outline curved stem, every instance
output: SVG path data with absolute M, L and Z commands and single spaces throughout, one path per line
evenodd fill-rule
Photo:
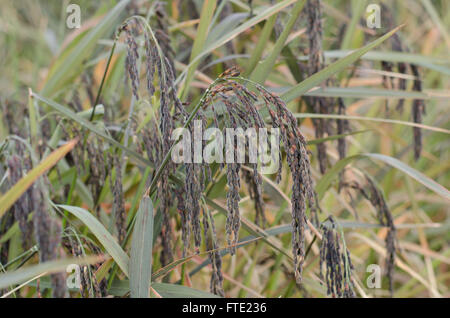
M 101 82 L 99 89 L 97 93 L 96 99 L 94 105 L 93 104 L 93 109 L 90 116 L 89 121 L 92 121 L 94 116 L 96 107 L 100 99 L 101 94 L 104 84 L 109 67 L 115 50 L 118 36 L 116 36 L 112 47 L 110 53 L 106 66 Z

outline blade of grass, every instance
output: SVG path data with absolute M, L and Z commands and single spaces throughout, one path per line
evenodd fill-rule
M 30 279 L 43 273 L 49 274 L 54 273 L 61 272 L 65 272 L 68 265 L 74 264 L 83 265 L 95 264 L 104 260 L 103 256 L 95 255 L 97 256 L 90 256 L 82 258 L 72 258 L 47 262 L 36 265 L 34 265 L 14 271 L 7 272 L 3 274 L 0 274 L 0 288 L 5 288 L 9 286 L 22 283 Z
M 394 99 L 422 99 L 426 100 L 435 98 L 436 99 L 448 99 L 449 97 L 447 92 L 441 92 L 444 94 L 437 93 L 433 93 L 409 91 L 392 90 L 384 89 L 371 88 L 361 87 L 328 87 L 324 88 L 315 88 L 304 94 L 306 96 L 331 97 L 358 98 L 371 98 Z
M 425 56 L 417 54 L 402 52 L 384 51 L 372 51 L 367 53 L 361 57 L 362 60 L 379 61 L 384 61 L 396 63 L 401 62 L 407 63 L 414 64 L 439 72 L 445 75 L 450 76 L 450 68 L 445 66 L 450 63 L 450 59 L 446 58 L 433 57 Z M 328 51 L 324 51 L 324 55 L 326 59 L 342 58 L 346 56 L 352 52 L 351 50 L 332 50 Z M 296 58 L 299 60 L 304 61 L 308 60 L 308 56 L 301 56 Z
M 421 2 L 441 33 L 446 43 L 448 49 L 450 50 L 450 37 L 448 31 L 448 24 L 446 29 L 440 18 L 438 13 L 434 7 L 430 0 L 422 0 Z
M 185 286 L 175 284 L 161 283 L 154 283 L 153 288 L 164 298 L 220 298 L 219 296 L 203 291 L 192 288 Z
M 395 158 L 381 154 L 373 153 L 365 153 L 364 156 L 381 161 L 391 166 L 400 170 L 426 187 L 450 201 L 450 191 L 438 183 L 416 170 L 399 160 Z
M 203 57 L 211 52 L 239 35 L 253 26 L 277 13 L 289 5 L 295 2 L 297 0 L 285 0 L 264 10 L 235 29 L 210 44 L 207 44 L 207 47 L 191 61 L 184 71 L 177 77 L 176 84 L 183 78 L 193 65 Z
M 200 16 L 200 20 L 198 28 L 195 39 L 193 44 L 191 53 L 190 58 L 190 63 L 191 67 L 188 68 L 188 72 L 184 84 L 184 88 L 182 94 L 181 93 L 182 100 L 186 100 L 187 96 L 193 76 L 201 60 L 195 57 L 199 56 L 205 44 L 209 31 L 211 20 L 213 16 L 216 5 L 217 0 L 204 0 L 202 10 Z
M 370 131 L 372 130 L 363 130 L 359 131 L 356 131 L 344 134 L 335 135 L 323 138 L 320 138 L 307 141 L 307 144 L 310 145 L 316 145 L 324 142 L 336 140 L 347 137 L 348 136 L 360 134 L 365 133 Z
M 445 129 L 443 128 L 430 126 L 411 122 L 381 118 L 367 117 L 356 116 L 342 115 L 330 115 L 324 114 L 302 113 L 298 113 L 293 116 L 297 118 L 321 118 L 340 119 L 355 120 L 362 121 L 366 121 L 381 122 L 386 123 L 403 125 L 407 126 L 416 127 L 427 130 L 448 134 L 450 134 L 450 130 Z
M 450 199 L 450 191 L 444 187 L 428 177 L 395 158 L 380 154 L 370 153 L 363 154 L 359 154 L 347 157 L 337 162 L 326 174 L 322 176 L 316 186 L 316 191 L 320 200 L 322 199 L 333 180 L 337 180 L 338 174 L 351 162 L 360 159 L 367 158 L 379 160 L 403 172 L 423 185 L 449 201 Z
M 292 29 L 300 14 L 307 0 L 298 0 L 290 12 L 291 15 L 282 32 L 277 40 L 273 49 L 269 56 L 265 58 L 262 62 L 257 65 L 255 69 L 250 76 L 250 80 L 254 81 L 260 84 L 264 84 L 265 81 L 272 70 L 277 58 L 278 58 Z
M 403 25 L 401 25 L 360 49 L 354 51 L 347 56 L 331 64 L 320 71 L 311 76 L 307 79 L 295 86 L 290 89 L 280 97 L 287 103 L 291 101 L 296 98 L 301 96 L 307 92 L 312 88 L 316 86 L 333 75 L 341 71 L 346 67 L 356 61 L 362 56 L 386 40 L 399 30 Z
M 350 49 L 351 47 L 352 41 L 355 37 L 355 32 L 357 31 L 357 27 L 358 23 L 362 16 L 363 11 L 364 12 L 366 0 L 352 0 L 351 2 L 352 16 L 351 20 L 346 29 L 346 30 L 341 46 L 342 49 Z
M 87 120 L 78 115 L 74 112 L 68 108 L 61 105 L 51 100 L 49 100 L 38 94 L 33 93 L 33 97 L 45 103 L 66 117 L 76 122 L 87 129 L 93 132 L 99 136 L 103 138 L 112 144 L 118 147 L 128 154 L 136 159 L 141 163 L 146 166 L 153 166 L 151 162 L 132 150 L 118 142 L 99 129 L 93 124 Z
M 151 280 L 154 281 L 157 279 L 165 276 L 173 270 L 178 266 L 183 264 L 187 262 L 192 259 L 195 255 L 191 255 L 184 258 L 176 260 L 154 272 L 151 276 Z
M 258 40 L 258 41 L 253 51 L 246 70 L 244 75 L 247 77 L 252 73 L 256 66 L 261 60 L 262 55 L 265 48 L 269 39 L 275 24 L 278 15 L 273 15 L 266 21 Z
M 41 93 L 44 96 L 50 97 L 60 88 L 66 83 L 67 79 L 73 76 L 75 72 L 81 72 L 82 68 L 81 66 L 83 62 L 92 52 L 99 39 L 105 34 L 113 29 L 115 21 L 131 0 L 122 0 L 111 10 L 109 12 L 95 27 L 86 34 L 67 56 L 63 54 L 64 60 L 56 63 L 57 68 L 53 69 L 49 72 L 50 76 L 49 76 Z
M 220 298 L 213 294 L 206 292 L 198 290 L 185 286 L 175 284 L 161 283 L 153 283 L 151 287 L 159 293 L 163 298 Z M 115 280 L 112 285 L 110 289 L 108 289 L 108 293 L 112 295 L 120 297 L 124 297 L 129 291 L 129 286 L 127 281 Z
M 145 195 L 141 201 L 137 214 L 136 225 L 133 232 L 130 260 L 130 283 L 131 297 L 136 298 L 148 298 L 151 285 L 152 255 L 153 239 L 153 205 L 151 199 Z
M 125 275 L 129 276 L 129 257 L 121 247 L 116 240 L 96 218 L 88 211 L 82 208 L 74 206 L 62 205 L 58 205 L 56 206 L 67 211 L 74 215 L 84 223 L 95 236 L 115 261 L 124 273 Z

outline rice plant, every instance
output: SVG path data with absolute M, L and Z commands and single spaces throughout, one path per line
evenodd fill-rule
M 0 296 L 5 298 L 192 297 L 449 297 L 449 242 L 449 97 L 450 4 L 446 1 L 331 1 L 321 0 L 245 1 L 225 0 L 92 2 L 80 0 L 73 3 L 38 1 L 2 2 L 0 13 L 0 51 L 2 67 L 0 106 Z

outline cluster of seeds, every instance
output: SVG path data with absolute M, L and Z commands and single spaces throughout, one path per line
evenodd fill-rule
M 119 243 L 121 243 L 125 240 L 126 234 L 126 214 L 124 196 L 123 191 L 121 163 L 118 155 L 116 154 L 110 156 L 109 160 L 110 164 L 110 187 L 112 191 L 113 195 L 113 215 L 115 216 L 115 220 L 118 236 Z M 113 173 L 115 170 L 115 177 L 113 180 Z
M 87 140 L 87 152 L 89 160 L 89 167 L 86 168 L 90 170 L 88 183 L 92 186 L 91 187 L 94 202 L 97 203 L 106 178 L 106 173 L 105 169 L 106 165 L 103 149 L 103 143 L 101 138 L 93 138 Z M 97 209 L 97 216 L 99 211 Z
M 161 263 L 165 265 L 171 262 L 173 258 L 171 238 L 172 236 L 172 227 L 170 223 L 169 210 L 172 202 L 169 189 L 170 184 L 168 179 L 169 175 L 173 170 L 173 167 L 170 167 L 171 170 L 166 169 L 163 173 L 161 180 L 158 186 L 158 198 L 160 198 L 160 209 L 162 213 L 162 229 L 160 235 L 163 250 L 160 255 Z M 150 161 L 157 167 L 161 164 L 163 157 L 162 145 L 163 141 L 156 120 L 152 120 L 149 124 L 147 128 L 143 129 L 142 134 L 142 138 L 147 155 Z
M 337 134 L 340 135 L 344 134 L 350 131 L 349 123 L 348 120 L 344 119 L 338 119 L 337 122 Z M 346 157 L 347 151 L 347 147 L 345 138 L 341 138 L 339 139 L 338 140 L 338 147 L 339 159 L 342 159 Z M 338 114 L 341 115 L 345 115 L 346 111 L 346 107 L 342 98 L 338 98 L 337 100 L 338 106 Z
M 402 62 L 398 62 L 396 65 L 398 73 L 407 74 L 410 69 L 410 73 L 414 78 L 412 90 L 418 92 L 422 92 L 422 81 L 418 67 L 414 64 L 409 64 Z M 416 123 L 422 123 L 422 118 L 425 113 L 425 102 L 421 99 L 414 99 L 412 107 L 412 120 Z M 422 149 L 422 134 L 421 129 L 417 127 L 413 127 L 414 149 L 414 157 L 417 161 L 420 157 Z M 389 39 L 392 51 L 401 52 L 408 52 L 409 48 L 404 43 L 398 33 L 396 33 Z M 395 27 L 395 21 L 390 8 L 383 4 L 382 6 L 384 22 L 390 30 Z M 388 81 L 387 76 L 383 76 L 383 83 L 386 88 L 393 89 L 396 87 L 393 78 Z M 392 72 L 394 68 L 394 64 L 386 61 L 382 61 L 382 69 L 388 72 Z M 399 78 L 398 80 L 397 89 L 402 90 L 406 90 L 407 86 L 407 82 L 405 78 Z M 400 99 L 396 107 L 399 112 L 402 112 L 404 107 L 404 99 Z
M 189 223 L 183 226 L 186 228 L 191 226 L 194 237 L 194 243 L 196 248 L 200 248 L 201 240 L 200 215 L 200 202 L 204 184 L 203 180 L 202 165 L 197 163 L 185 163 L 185 196 L 186 194 L 185 202 L 186 216 L 185 221 Z M 194 154 L 194 140 L 191 140 L 191 145 L 192 157 Z M 190 131 L 193 136 L 194 125 L 190 125 Z M 186 233 L 188 242 L 190 230 Z
M 148 158 L 151 162 L 156 164 L 162 161 L 162 154 L 159 150 L 161 149 L 161 138 L 158 127 L 155 121 L 153 119 L 146 127 L 141 130 L 141 138 L 143 141 L 145 150 Z
M 257 128 L 264 128 L 265 124 L 255 105 L 256 101 L 258 100 L 257 95 L 241 84 L 231 79 L 239 75 L 239 71 L 234 66 L 219 76 L 222 81 L 219 85 L 212 87 L 204 102 L 203 108 L 210 106 L 214 114 L 214 127 L 220 129 L 217 119 L 219 116 L 214 106 L 214 100 L 217 98 L 224 106 L 226 111 L 223 117 L 224 123 L 224 127 L 238 129 Z M 237 146 L 238 144 L 237 136 L 232 136 L 233 154 L 232 162 L 228 163 L 226 168 L 228 192 L 227 195 L 227 205 L 228 215 L 226 225 L 227 236 L 231 254 L 235 254 L 236 245 L 238 241 L 238 235 L 240 224 L 239 204 L 240 198 L 239 191 L 241 184 L 240 176 L 241 166 L 241 160 L 238 156 Z M 248 174 L 246 179 L 252 184 L 252 192 L 256 196 L 261 194 L 261 186 L 262 180 L 257 170 L 257 164 L 251 163 L 253 167 L 253 172 Z M 226 128 L 223 128 L 226 136 L 227 133 Z M 266 219 L 262 214 L 259 218 Z M 259 202 L 254 204 L 262 204 L 260 199 Z
M 329 216 L 328 220 L 331 222 L 322 223 L 321 229 L 322 231 L 322 240 L 320 248 L 320 276 L 321 280 L 326 282 L 327 288 L 327 294 L 333 297 L 344 298 L 351 298 L 355 297 L 351 280 L 351 273 L 353 269 L 353 266 L 350 259 L 349 251 L 340 243 L 341 239 L 337 230 L 336 229 L 336 224 L 333 218 Z M 325 277 L 323 270 L 325 266 Z
M 172 48 L 170 39 L 168 26 L 167 15 L 164 7 L 166 3 L 160 2 L 156 2 L 154 7 L 155 15 L 155 37 L 161 49 L 168 61 L 170 67 L 169 68 L 173 70 L 175 69 L 174 60 L 175 53 Z
M 38 182 L 32 186 L 33 209 L 34 213 L 33 215 L 34 231 L 36 239 L 40 252 L 40 262 L 45 262 L 55 260 L 58 255 L 58 248 L 61 242 L 61 224 L 58 219 L 50 216 L 49 212 L 50 208 L 47 202 L 47 195 L 43 189 L 43 180 L 38 180 Z M 53 289 L 52 296 L 56 298 L 63 298 L 66 294 L 66 285 L 64 273 L 56 273 L 51 275 L 52 287 Z
M 267 221 L 264 212 L 264 203 L 262 195 L 261 187 L 256 183 L 250 171 L 246 170 L 242 170 L 242 174 L 245 181 L 248 187 L 248 191 L 250 196 L 254 203 L 255 215 L 255 223 L 259 226 L 265 227 Z
M 325 67 L 324 56 L 322 46 L 323 29 L 322 28 L 322 20 L 321 0 L 308 0 L 305 6 L 305 10 L 307 14 L 307 32 L 309 39 L 309 48 L 308 73 L 310 76 L 320 71 Z M 307 100 L 314 112 L 320 114 L 328 114 L 331 112 L 332 106 L 329 99 L 322 97 L 310 97 Z M 316 138 L 323 138 L 330 128 L 329 125 L 328 120 L 318 118 L 313 120 L 316 134 Z M 325 173 L 327 166 L 327 160 L 326 147 L 325 143 L 320 143 L 317 145 L 319 166 L 321 173 Z
M 383 194 L 375 184 L 371 178 L 367 177 L 369 193 L 363 190 L 362 192 L 364 197 L 370 201 L 373 206 L 377 209 L 378 217 L 380 224 L 387 227 L 388 231 L 385 240 L 386 248 L 387 250 L 386 267 L 387 276 L 389 281 L 389 289 L 392 296 L 393 292 L 393 278 L 395 266 L 396 244 L 396 229 L 393 221 L 393 217 L 388 207 Z
M 206 209 L 203 209 L 203 222 L 204 234 L 206 242 L 207 250 L 211 251 L 208 255 L 212 268 L 212 272 L 210 284 L 210 288 L 211 292 L 217 295 L 224 297 L 223 284 L 223 277 L 221 269 L 222 267 L 222 261 L 221 256 L 218 250 L 218 247 L 215 227 L 214 220 L 210 212 Z
M 134 33 L 137 33 L 137 31 L 134 24 L 127 24 L 121 29 L 125 32 L 127 47 L 127 55 L 125 61 L 125 67 L 131 82 L 133 94 L 137 101 L 139 97 L 138 91 L 140 82 L 139 76 L 138 65 L 139 57 L 138 46 L 136 42 Z
M 174 188 L 174 190 L 177 201 L 177 211 L 180 216 L 181 222 L 182 237 L 183 247 L 183 251 L 182 256 L 183 258 L 187 256 L 187 250 L 189 245 L 190 239 L 190 225 L 189 214 L 185 208 L 186 204 L 185 200 L 184 191 L 181 187 Z
M 418 99 L 413 100 L 413 106 L 412 111 L 413 121 L 416 123 L 422 123 L 422 118 L 425 113 L 425 105 L 424 100 Z M 417 161 L 420 157 L 422 149 L 422 134 L 421 129 L 417 127 L 413 127 L 414 141 L 414 156 Z M 419 71 L 416 65 L 410 64 L 410 68 L 412 73 L 415 77 L 413 86 L 413 90 L 420 92 L 422 91 L 422 84 Z
M 309 40 L 309 56 L 307 68 L 307 73 L 310 76 L 320 71 L 326 66 L 322 45 L 323 36 L 322 21 L 322 5 L 321 0 L 307 0 L 305 8 L 307 16 L 307 33 Z M 335 106 L 339 115 L 345 115 L 346 111 L 346 107 L 342 98 L 337 99 L 321 97 L 308 97 L 305 100 L 315 114 L 329 114 L 333 113 Z M 318 118 L 313 120 L 313 124 L 315 128 L 315 135 L 318 139 L 323 138 L 325 134 L 332 135 L 334 128 L 331 120 Z M 317 147 L 319 167 L 322 174 L 326 171 L 328 163 L 327 158 L 327 149 L 325 143 L 319 143 Z M 341 135 L 350 131 L 348 121 L 344 119 L 336 119 L 336 133 Z M 346 154 L 346 138 L 338 138 L 338 144 L 337 148 L 339 155 L 339 159 L 345 158 Z M 322 84 L 326 86 L 333 83 L 334 79 L 330 78 Z M 343 179 L 342 173 L 339 179 Z
M 227 207 L 228 213 L 226 225 L 226 231 L 231 255 L 234 255 L 236 251 L 236 245 L 238 241 L 238 235 L 240 227 L 240 218 L 239 205 L 240 197 L 239 193 L 240 185 L 240 178 L 239 174 L 241 165 L 238 163 L 228 163 L 227 166 L 227 183 L 228 187 L 227 198 Z
M 306 213 L 307 205 L 311 210 L 314 214 L 316 201 L 311 175 L 309 158 L 306 147 L 306 141 L 298 128 L 296 120 L 283 101 L 277 96 L 269 92 L 262 86 L 253 83 L 261 96 L 270 115 L 272 127 L 280 130 L 288 162 L 293 178 L 292 204 L 293 234 L 292 238 L 295 273 L 296 279 L 300 284 L 304 257 Z M 203 101 L 203 109 L 210 107 L 214 115 L 213 125 L 220 129 L 217 118 L 223 118 L 225 128 L 262 128 L 266 127 L 260 111 L 257 107 L 258 95 L 251 91 L 238 81 L 246 79 L 239 78 L 239 72 L 234 68 L 227 71 L 219 77 L 219 83 L 209 89 Z M 227 197 L 227 207 L 228 213 L 226 228 L 228 243 L 231 255 L 235 253 L 240 225 L 239 203 L 240 199 L 239 193 L 241 180 L 240 175 L 242 165 L 238 159 L 236 148 L 237 142 L 233 139 L 234 153 L 234 162 L 227 163 L 226 169 L 228 190 Z M 253 169 L 244 172 L 244 178 L 251 186 L 251 195 L 259 209 L 258 222 L 265 219 L 262 207 L 261 186 L 262 180 L 257 170 L 257 165 L 253 165 Z M 219 116 L 216 109 L 216 102 L 221 102 L 225 109 L 223 116 Z M 281 159 L 276 181 L 281 180 Z M 187 173 L 186 183 L 193 180 Z
M 263 96 L 269 111 L 274 127 L 280 128 L 288 163 L 291 173 L 293 181 L 292 194 L 291 200 L 292 206 L 292 239 L 294 262 L 294 267 L 296 279 L 300 285 L 302 276 L 302 270 L 305 253 L 305 235 L 306 213 L 307 203 L 309 206 L 312 214 L 314 214 L 316 202 L 309 157 L 306 146 L 306 140 L 299 130 L 296 120 L 280 98 L 264 92 Z M 272 110 L 269 105 L 274 105 L 277 110 Z
M 156 121 L 152 121 L 153 127 L 146 129 L 142 132 L 144 143 L 148 157 L 157 168 L 161 163 L 162 155 L 168 152 L 172 145 L 170 137 L 175 126 L 174 117 L 171 113 L 171 106 L 175 104 L 175 109 L 179 112 L 185 113 L 184 109 L 176 94 L 175 85 L 173 56 L 171 54 L 170 43 L 164 21 L 164 9 L 158 4 L 155 9 L 158 17 L 158 26 L 153 37 L 149 30 L 142 26 L 139 20 L 135 18 L 129 20 L 119 29 L 126 33 L 127 53 L 126 70 L 132 83 L 133 93 L 136 99 L 139 100 L 139 79 L 139 71 L 138 62 L 139 58 L 138 47 L 134 37 L 143 32 L 145 52 L 145 63 L 147 83 L 147 90 L 149 98 L 155 95 L 156 91 L 154 84 L 156 72 L 159 83 L 159 110 L 157 116 L 160 125 L 156 130 Z M 171 206 L 171 197 L 167 195 L 169 191 L 169 175 L 174 172 L 174 166 L 170 161 L 163 171 L 158 184 L 158 196 L 160 200 L 160 209 L 163 217 L 162 228 L 160 236 L 163 247 L 161 255 L 161 261 L 163 265 L 168 264 L 173 258 L 171 245 L 172 228 L 170 224 L 169 210 Z
M 315 213 L 315 196 L 311 175 L 309 158 L 306 148 L 306 140 L 300 132 L 295 119 L 281 99 L 275 95 L 270 93 L 261 86 L 256 84 L 256 88 L 269 112 L 272 123 L 272 127 L 280 129 L 290 168 L 293 175 L 292 215 L 293 219 L 293 251 L 295 263 L 295 272 L 297 280 L 300 284 L 304 253 L 304 236 L 307 206 L 309 206 L 311 213 Z M 240 83 L 239 72 L 235 67 L 221 74 L 213 86 L 209 88 L 201 102 L 203 109 L 210 108 L 214 114 L 212 124 L 215 128 L 220 129 L 218 119 L 222 119 L 224 123 L 222 129 L 227 135 L 226 128 L 265 128 L 266 126 L 257 105 L 259 96 Z M 200 218 L 202 212 L 204 227 L 214 229 L 213 224 L 204 222 L 210 218 L 200 204 L 207 169 L 204 163 L 185 163 L 185 186 L 184 193 L 179 189 L 174 191 L 177 199 L 177 210 L 181 217 L 182 239 L 184 244 L 183 255 L 186 255 L 190 242 L 190 234 L 194 233 L 194 243 L 197 250 L 201 243 Z M 227 200 L 228 213 L 226 227 L 228 244 L 231 255 L 235 253 L 240 225 L 239 205 L 241 180 L 240 173 L 244 171 L 244 179 L 249 185 L 251 196 L 254 200 L 258 211 L 257 222 L 264 222 L 263 202 L 261 194 L 262 179 L 257 170 L 257 164 L 250 163 L 253 169 L 243 169 L 238 157 L 237 145 L 238 141 L 233 138 L 234 154 L 234 161 L 226 164 L 227 183 L 228 187 Z M 220 273 L 221 263 L 220 254 L 214 252 L 209 255 L 213 264 L 213 275 L 211 281 L 211 292 L 221 294 L 222 277 Z M 156 157 L 151 148 L 152 140 L 158 139 L 156 133 L 152 134 L 148 131 L 144 142 L 150 159 Z M 195 117 L 201 120 L 204 129 L 207 123 L 205 116 L 200 111 Z M 208 244 L 213 251 L 217 245 L 215 233 Z M 224 110 L 220 115 L 216 108 L 220 103 Z M 281 179 L 281 167 L 278 168 L 277 181 Z M 188 128 L 193 132 L 194 128 L 191 123 Z M 281 163 L 281 153 L 277 154 Z M 195 149 L 193 143 L 191 149 Z
M 18 199 L 11 209 L 13 211 L 15 220 L 17 220 L 19 224 L 19 227 L 22 233 L 22 245 L 25 251 L 31 247 L 32 239 L 33 226 L 32 222 L 28 220 L 29 216 L 33 209 L 33 199 L 32 195 L 34 191 L 30 188 Z M 23 175 L 23 170 L 27 171 L 30 170 L 31 165 L 31 161 L 28 156 L 23 163 L 18 155 L 12 155 L 8 162 L 8 167 L 10 180 L 10 184 L 13 185 L 17 183 L 21 179 Z

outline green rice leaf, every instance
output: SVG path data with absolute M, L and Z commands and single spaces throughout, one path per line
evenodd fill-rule
M 323 198 L 333 180 L 337 180 L 337 177 L 342 170 L 351 162 L 359 159 L 368 158 L 383 162 L 401 171 L 444 198 L 450 201 L 450 191 L 444 187 L 428 177 L 395 158 L 380 154 L 372 153 L 366 153 L 364 154 L 359 154 L 347 157 L 339 161 L 325 174 L 321 178 L 317 184 L 316 189 L 319 199 Z
M 307 92 L 312 88 L 316 86 L 324 81 L 333 75 L 341 71 L 349 65 L 355 62 L 362 56 L 386 40 L 399 30 L 403 26 L 399 26 L 381 37 L 365 46 L 364 47 L 354 51 L 345 57 L 329 65 L 319 72 L 316 73 L 297 85 L 293 87 L 281 96 L 286 103 L 291 101 L 296 98 L 301 96 Z
M 96 218 L 88 211 L 82 208 L 74 206 L 64 205 L 57 205 L 57 207 L 61 208 L 69 212 L 75 216 L 83 222 L 95 236 L 115 261 L 124 273 L 125 275 L 129 276 L 129 257 L 121 247 L 116 240 Z
M 87 256 L 89 257 L 77 258 L 70 258 L 61 260 L 51 261 L 18 269 L 18 270 L 7 272 L 3 274 L 0 274 L 0 288 L 6 288 L 10 286 L 23 283 L 37 276 L 45 273 L 45 275 L 60 272 L 65 272 L 67 267 L 68 266 L 74 264 L 83 265 L 94 264 L 103 261 L 105 257 L 99 256 Z
M 130 283 L 131 297 L 136 298 L 148 298 L 150 289 L 152 265 L 153 235 L 153 206 L 152 201 L 149 197 L 145 196 L 141 200 L 137 215 L 136 223 L 134 227 L 131 249 L 130 262 Z

